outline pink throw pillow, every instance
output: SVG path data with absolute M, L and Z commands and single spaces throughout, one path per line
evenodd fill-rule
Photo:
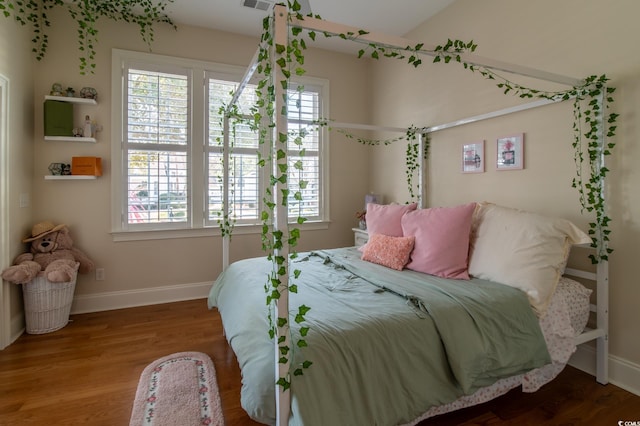
M 413 236 L 407 237 L 393 237 L 380 234 L 372 234 L 368 242 L 364 247 L 362 257 L 363 260 L 378 264 L 397 270 L 402 270 L 409 260 L 410 255 L 413 248 L 415 239 Z
M 406 213 L 402 218 L 402 228 L 405 236 L 415 236 L 415 243 L 410 262 L 405 266 L 409 269 L 441 277 L 467 280 L 470 279 L 468 272 L 468 262 L 470 231 L 476 202 L 454 207 L 441 207 L 418 210 Z
M 389 236 L 399 237 L 403 236 L 403 232 L 401 224 L 401 218 L 406 212 L 415 210 L 417 207 L 417 203 L 401 205 L 384 205 L 368 203 L 366 217 L 367 228 L 369 236 L 376 234 L 381 234 Z

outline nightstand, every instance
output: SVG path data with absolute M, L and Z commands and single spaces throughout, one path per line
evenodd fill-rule
M 365 230 L 357 228 L 351 228 L 354 233 L 354 240 L 355 246 L 359 247 L 362 246 L 367 243 L 368 239 L 368 234 L 367 230 Z

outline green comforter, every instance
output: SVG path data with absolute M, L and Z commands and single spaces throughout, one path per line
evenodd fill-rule
M 290 311 L 297 311 L 297 307 L 304 304 L 312 308 L 307 315 L 307 324 L 311 329 L 306 338 L 308 346 L 294 353 L 293 365 L 309 359 L 314 364 L 301 376 L 292 378 L 292 425 L 394 425 L 411 421 L 435 405 L 445 404 L 505 377 L 522 373 L 550 362 L 539 324 L 524 293 L 517 289 L 483 280 L 460 281 L 443 279 L 407 270 L 400 272 L 359 260 L 360 253 L 353 248 L 314 252 L 302 255 L 293 266 L 303 271 L 298 281 L 299 294 L 290 294 Z M 266 296 L 263 288 L 272 265 L 264 257 L 234 262 L 215 282 L 209 295 L 209 306 L 219 308 L 227 338 L 236 355 L 242 371 L 241 405 L 254 420 L 269 424 L 275 423 L 274 343 L 268 336 Z M 299 325 L 293 323 L 292 335 L 297 337 Z

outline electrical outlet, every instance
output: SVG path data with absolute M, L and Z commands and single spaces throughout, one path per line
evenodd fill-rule
M 96 281 L 101 281 L 105 280 L 105 269 L 103 268 L 96 268 L 95 273 L 95 277 Z
M 30 197 L 29 193 L 21 193 L 19 197 L 19 207 L 22 208 L 26 208 L 30 206 Z

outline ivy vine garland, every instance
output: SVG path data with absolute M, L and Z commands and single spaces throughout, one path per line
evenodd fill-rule
M 31 25 L 33 34 L 33 46 L 32 50 L 38 61 L 43 59 L 47 51 L 49 40 L 47 29 L 51 25 L 47 13 L 57 7 L 64 7 L 78 26 L 77 33 L 80 56 L 79 61 L 80 74 L 93 73 L 95 69 L 95 47 L 98 31 L 96 27 L 97 20 L 102 17 L 117 21 L 137 24 L 143 41 L 150 47 L 154 39 L 154 23 L 166 23 L 176 28 L 171 19 L 166 15 L 165 10 L 168 4 L 175 0 L 26 0 L 0 0 L 0 11 L 8 18 L 12 16 L 22 25 Z
M 612 95 L 616 89 L 606 86 L 607 75 L 587 77 L 582 84 L 563 91 L 551 92 L 532 89 L 510 81 L 486 67 L 469 64 L 462 59 L 463 53 L 476 51 L 477 46 L 473 41 L 449 40 L 443 45 L 439 45 L 433 51 L 423 50 L 423 43 L 401 49 L 370 43 L 357 54 L 360 59 L 366 55 L 374 59 L 382 57 L 405 60 L 416 68 L 422 64 L 420 54 L 432 54 L 434 63 L 458 62 L 468 69 L 496 82 L 496 86 L 506 94 L 511 94 L 524 98 L 534 98 L 565 101 L 573 98 L 574 120 L 574 137 L 573 144 L 576 175 L 571 184 L 578 190 L 582 211 L 595 212 L 596 220 L 590 224 L 590 234 L 597 252 L 590 257 L 594 264 L 607 259 L 612 250 L 608 246 L 610 231 L 608 227 L 611 220 L 605 212 L 603 181 L 609 170 L 601 165 L 601 160 L 610 155 L 615 144 L 604 140 L 615 136 L 617 114 L 607 112 L 614 100 Z M 263 31 L 259 53 L 257 71 L 262 76 L 257 89 L 258 100 L 252 111 L 252 128 L 259 132 L 260 144 L 268 143 L 277 157 L 259 158 L 261 167 L 286 157 L 286 144 L 291 140 L 300 145 L 301 135 L 280 133 L 270 138 L 270 133 L 275 127 L 275 113 L 286 117 L 286 98 L 281 111 L 275 111 L 275 86 L 280 85 L 287 91 L 291 75 L 304 75 L 304 51 L 307 47 L 300 28 L 290 28 L 291 35 L 287 46 L 275 44 L 273 37 L 273 17 L 267 17 L 263 22 Z M 299 227 L 289 227 L 287 236 L 282 230 L 272 231 L 271 223 L 276 205 L 272 191 L 268 189 L 263 201 L 266 207 L 262 212 L 262 247 L 274 266 L 265 286 L 267 304 L 273 308 L 283 291 L 298 292 L 296 281 L 302 272 L 297 268 L 290 274 L 295 284 L 284 285 L 281 276 L 289 275 L 287 258 L 274 253 L 286 245 L 294 249 L 300 236 Z M 419 166 L 419 148 L 415 137 L 420 130 L 412 126 L 404 137 L 384 141 L 361 138 L 340 129 L 346 137 L 371 146 L 392 143 L 404 139 L 408 141 L 406 153 L 406 174 L 410 195 L 413 200 L 416 196 L 414 178 Z M 274 309 L 269 309 L 269 335 L 276 338 L 278 328 L 289 324 L 290 318 L 273 318 Z M 284 335 L 278 338 L 279 363 L 287 363 L 292 355 Z M 270 177 L 271 184 L 287 182 L 287 165 L 274 169 Z M 289 313 L 296 323 L 303 324 L 311 308 L 301 305 L 297 312 Z M 300 5 L 295 1 L 288 1 L 289 18 L 305 19 L 300 13 Z M 301 348 L 307 346 L 305 338 L 310 331 L 309 327 L 303 325 L 294 347 Z M 276 54 L 278 59 L 274 62 L 286 79 L 276 82 L 270 60 Z M 300 375 L 313 364 L 305 359 L 293 371 L 294 376 Z M 276 383 L 286 391 L 291 385 L 291 377 L 279 377 Z M 368 32 L 361 30 L 356 33 L 338 34 L 340 38 L 354 40 Z M 317 126 L 329 126 L 328 119 L 317 120 Z M 588 181 L 583 180 L 585 161 L 589 171 Z M 428 155 L 429 141 L 426 137 L 424 156 Z M 316 32 L 308 31 L 308 37 L 315 41 Z M 297 225 L 303 224 L 306 219 L 298 216 Z M 287 203 L 288 191 L 283 198 L 283 203 Z M 294 251 L 289 258 L 294 259 L 298 256 Z M 267 127 L 261 122 L 268 119 Z M 324 33 L 325 38 L 335 36 Z M 301 162 L 294 167 L 302 167 Z M 294 199 L 301 195 L 296 193 Z
M 367 56 L 376 60 L 382 57 L 401 60 L 405 60 L 416 68 L 422 64 L 419 54 L 428 54 L 433 56 L 433 63 L 445 63 L 456 62 L 462 64 L 465 69 L 478 73 L 487 79 L 496 81 L 496 85 L 505 94 L 511 94 L 524 99 L 532 98 L 567 101 L 573 99 L 574 131 L 573 143 L 575 168 L 576 177 L 572 179 L 572 186 L 578 190 L 581 210 L 595 214 L 595 221 L 589 223 L 589 234 L 592 239 L 592 247 L 596 249 L 596 253 L 589 256 L 593 264 L 608 260 L 608 256 L 613 250 L 608 246 L 611 231 L 609 227 L 611 218 L 606 214 L 603 183 L 610 169 L 603 166 L 605 158 L 611 154 L 616 143 L 605 140 L 616 135 L 618 113 L 607 112 L 614 101 L 613 95 L 615 88 L 605 86 L 609 79 L 606 75 L 586 77 L 582 84 L 563 91 L 543 91 L 526 87 L 511 81 L 487 67 L 470 64 L 463 60 L 463 54 L 474 52 L 478 46 L 473 41 L 449 40 L 443 45 L 438 45 L 432 50 L 425 50 L 422 43 L 402 48 L 384 46 L 373 43 L 369 43 L 357 53 L 359 58 Z M 407 179 L 411 179 L 410 171 L 414 165 L 411 158 L 416 156 L 415 148 L 410 145 L 407 149 Z M 356 40 L 369 32 L 360 31 L 337 35 L 346 40 Z M 584 181 L 583 172 L 586 167 L 589 171 L 588 179 Z M 315 33 L 310 32 L 310 38 L 315 39 Z M 328 38 L 333 36 L 325 33 Z

